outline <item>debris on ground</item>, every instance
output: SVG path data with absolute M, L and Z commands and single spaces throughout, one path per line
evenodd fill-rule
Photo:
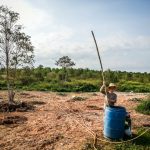
M 37 100 L 39 101 L 34 100 L 34 101 L 27 102 L 32 105 L 42 105 L 47 104 L 45 102 L 41 101 Z
M 97 142 L 97 141 L 92 140 L 94 139 L 89 139 L 84 143 L 83 144 L 83 145 L 81 149 L 82 150 L 96 150 L 94 149 L 101 150 L 102 148 L 102 146 L 98 143 Z
M 29 96 L 30 94 L 29 93 L 21 92 L 20 95 L 25 96 Z
M 54 135 L 53 135 L 48 139 L 41 140 L 38 145 L 38 150 L 44 149 L 46 146 L 51 145 L 54 149 L 54 144 L 65 137 L 62 136 L 64 135 L 58 134 Z
M 99 107 L 95 105 L 89 105 L 86 107 L 92 110 L 103 110 L 103 107 Z
M 5 116 L 2 118 L 0 118 L 0 125 L 14 124 L 19 124 L 20 122 L 20 124 L 25 122 L 26 120 L 27 122 L 27 118 L 24 116 Z
M 87 99 L 86 97 L 76 96 L 72 96 L 72 99 L 70 100 L 75 101 L 83 101 Z
M 131 98 L 127 100 L 137 102 L 140 102 L 144 100 L 141 98 Z
M 91 93 L 70 93 L 65 96 L 58 95 L 54 92 L 48 92 L 26 91 L 23 93 L 30 93 L 26 96 L 32 95 L 37 96 L 33 98 L 25 98 L 27 97 L 20 94 L 17 98 L 28 104 L 35 104 L 35 108 L 34 111 L 18 112 L 0 112 L 0 119 L 12 116 L 26 117 L 27 121 L 22 121 L 17 121 L 17 117 L 11 118 L 7 118 L 10 121 L 3 121 L 6 123 L 11 123 L 16 122 L 16 124 L 11 124 L 0 125 L 0 149 L 8 149 L 6 150 L 14 149 L 18 150 L 22 149 L 37 150 L 77 150 L 81 149 L 88 150 L 93 149 L 94 138 L 90 135 L 89 130 L 91 130 L 98 135 L 98 138 L 103 139 L 103 113 L 102 108 L 104 103 L 104 99 L 103 95 L 99 94 L 96 96 L 92 96 Z M 128 96 L 128 93 L 118 93 L 118 99 L 117 104 L 126 107 L 127 111 L 131 112 L 132 121 L 133 125 L 133 134 L 137 129 L 137 128 L 145 126 L 147 129 L 150 123 L 150 116 L 138 113 L 134 110 L 139 103 L 128 101 L 127 99 L 135 97 L 140 98 L 145 98 L 146 95 L 138 94 L 133 92 L 133 96 Z M 105 150 L 103 149 L 107 146 L 102 143 L 97 143 L 95 148 Z M 7 91 L 0 91 L 0 96 L 5 98 L 6 101 L 7 95 Z M 79 99 L 79 101 L 72 100 L 72 95 L 81 97 L 81 103 Z M 32 101 L 41 101 L 41 104 L 37 105 Z M 91 138 L 89 142 L 86 139 Z M 82 100 L 87 97 L 87 100 Z M 2 124 L 2 119 L 0 123 Z M 100 148 L 97 147 L 100 146 Z
M 0 104 L 0 112 L 8 112 L 21 111 L 21 112 L 24 111 L 34 110 L 35 107 L 32 105 L 26 102 L 17 102 L 10 104 L 7 102 L 2 101 Z
M 22 92 L 18 94 L 22 97 L 29 98 L 38 98 L 39 96 L 38 95 L 34 95 L 29 93 L 23 92 Z
M 142 127 L 150 127 L 150 123 L 146 123 L 142 125 L 144 126 Z
M 97 93 L 93 93 L 90 95 L 94 96 L 97 96 Z
M 67 94 L 62 92 L 58 92 L 57 95 L 62 96 L 67 96 Z

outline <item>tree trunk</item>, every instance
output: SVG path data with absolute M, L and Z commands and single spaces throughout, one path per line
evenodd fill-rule
M 64 68 L 65 75 L 64 80 L 65 82 L 69 80 L 68 79 L 67 68 L 65 66 Z
M 9 55 L 9 42 L 7 36 L 7 32 L 6 34 L 5 40 L 6 44 L 6 78 L 7 82 L 8 96 L 8 103 L 13 103 L 14 101 L 14 97 L 15 93 L 13 91 L 13 87 L 11 90 L 10 84 L 9 69 L 10 69 L 9 66 L 9 58 L 10 60 Z
M 8 81 L 7 85 L 8 93 L 8 103 L 12 104 L 13 102 L 14 104 L 14 100 L 15 92 L 13 91 L 13 87 L 11 90 L 10 85 L 10 83 Z

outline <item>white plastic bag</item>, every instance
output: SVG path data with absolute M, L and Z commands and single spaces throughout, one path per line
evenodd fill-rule
M 132 135 L 130 127 L 126 129 L 125 130 L 125 135 L 130 136 L 131 138 Z

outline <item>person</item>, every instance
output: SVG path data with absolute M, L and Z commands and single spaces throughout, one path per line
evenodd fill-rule
M 105 95 L 105 100 L 104 109 L 106 106 L 110 106 L 110 107 L 115 105 L 115 104 L 117 101 L 117 95 L 114 93 L 116 89 L 116 85 L 114 83 L 110 83 L 107 89 L 107 86 L 106 88 L 105 81 L 103 81 L 103 84 L 100 89 L 100 92 Z
M 116 90 L 116 85 L 114 83 L 110 83 L 107 89 L 106 85 L 104 80 L 103 83 L 103 84 L 100 89 L 100 92 L 105 95 L 105 99 L 104 108 L 104 110 L 106 106 L 111 107 L 115 106 L 115 105 L 117 101 L 117 94 L 113 92 L 117 91 Z M 126 130 L 125 134 L 129 136 L 132 136 L 131 131 L 131 120 L 130 113 L 128 112 L 126 112 L 125 123 L 125 132 Z

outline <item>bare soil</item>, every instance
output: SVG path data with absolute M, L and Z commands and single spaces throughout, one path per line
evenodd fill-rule
M 56 93 L 48 92 L 21 92 L 16 95 L 16 101 L 27 102 L 37 107 L 32 111 L 20 112 L 0 112 L 0 149 L 3 150 L 67 150 L 78 150 L 82 149 L 88 139 L 94 139 L 92 137 L 84 126 L 85 125 L 91 130 L 98 134 L 99 138 L 103 138 L 103 105 L 104 97 L 99 93 L 67 93 L 64 95 Z M 137 128 L 146 125 L 150 125 L 150 116 L 141 114 L 134 111 L 135 107 L 139 104 L 139 101 L 130 100 L 133 98 L 143 98 L 147 95 L 143 94 L 124 93 L 118 93 L 118 99 L 117 104 L 125 107 L 131 114 L 132 120 L 133 134 Z M 1 99 L 5 101 L 7 97 L 7 91 L 1 91 L 0 94 Z M 83 100 L 71 100 L 75 97 L 87 97 Z M 13 123 L 7 123 L 8 120 L 13 120 Z M 101 146 L 104 148 L 104 145 Z

